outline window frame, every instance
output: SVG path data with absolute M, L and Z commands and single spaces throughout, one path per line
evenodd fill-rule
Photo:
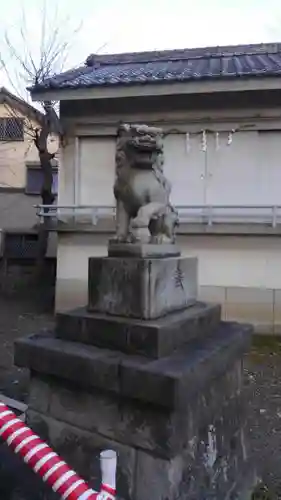
M 18 117 L 12 117 L 6 116 L 8 117 L 0 117 L 0 143 L 7 142 L 23 142 L 24 140 L 24 118 Z M 15 137 L 13 137 L 5 135 L 6 133 L 7 128 L 7 124 L 9 120 L 16 120 L 20 123 L 21 129 L 21 136 Z M 1 134 L 1 124 L 3 124 L 3 134 Z
M 28 172 L 33 171 L 42 172 L 40 164 L 36 164 L 26 164 L 26 175 L 25 190 L 25 194 L 31 196 L 39 196 L 41 193 L 41 187 L 38 191 L 32 190 L 28 187 Z M 52 172 L 58 176 L 58 166 L 53 166 L 52 168 Z M 58 192 L 58 188 L 53 194 L 57 197 Z

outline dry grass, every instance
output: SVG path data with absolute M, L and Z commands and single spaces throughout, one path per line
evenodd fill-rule
M 254 492 L 253 492 L 251 500 L 279 500 L 281 497 L 281 492 L 280 490 L 279 495 L 277 491 L 274 492 L 265 485 L 261 484 L 262 485 L 258 485 Z

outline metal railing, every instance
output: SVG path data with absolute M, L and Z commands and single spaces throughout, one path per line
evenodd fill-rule
M 178 210 L 180 223 L 201 224 L 211 226 L 215 224 L 266 224 L 274 228 L 281 223 L 281 205 L 183 205 L 179 205 L 175 207 Z M 116 214 L 116 210 L 115 206 L 109 205 L 36 205 L 37 215 L 39 218 L 50 217 L 63 221 L 87 222 L 96 225 L 100 221 L 107 219 L 114 219 Z M 48 212 L 43 210 L 48 208 Z

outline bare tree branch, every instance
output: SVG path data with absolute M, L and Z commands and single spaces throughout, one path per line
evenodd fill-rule
M 50 19 L 49 8 L 54 6 L 54 2 L 49 2 L 42 0 L 41 7 L 40 40 L 34 45 L 29 44 L 30 37 L 26 13 L 23 5 L 19 22 L 16 28 L 15 36 L 20 39 L 16 44 L 11 30 L 6 30 L 3 36 L 2 44 L 4 50 L 0 50 L 0 63 L 7 76 L 8 80 L 16 95 L 22 97 L 24 87 L 35 85 L 63 70 L 73 38 L 81 28 L 81 24 L 72 32 L 71 36 L 66 34 L 66 27 L 69 23 L 69 18 L 63 19 L 58 16 L 58 3 L 55 4 L 54 18 Z M 24 133 L 36 146 L 43 175 L 41 190 L 42 205 L 53 205 L 55 197 L 52 191 L 53 181 L 53 170 L 52 163 L 55 153 L 48 151 L 48 139 L 51 134 L 57 134 L 61 143 L 64 133 L 56 109 L 56 103 L 50 102 L 41 102 L 41 106 L 43 114 L 39 120 L 32 115 L 24 114 L 11 103 L 8 104 L 9 116 L 24 118 Z M 42 229 L 42 237 L 40 253 L 41 259 L 45 256 L 47 250 L 49 217 L 45 217 Z M 44 208 L 45 212 L 48 212 L 48 208 Z

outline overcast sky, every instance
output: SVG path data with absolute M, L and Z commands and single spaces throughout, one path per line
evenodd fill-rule
M 62 36 L 73 39 L 72 33 L 82 21 L 82 27 L 73 40 L 73 45 L 67 61 L 67 68 L 84 62 L 88 54 L 94 52 L 118 52 L 193 47 L 200 46 L 281 41 L 281 0 L 275 0 L 184 0 L 48 0 L 47 5 L 50 30 L 55 18 L 61 23 Z M 23 5 L 27 20 L 28 42 L 30 51 L 36 54 L 36 48 L 40 42 L 41 18 L 40 8 L 45 0 L 10 0 L 5 2 L 5 9 L 1 9 L 0 33 L 7 29 L 15 46 L 20 46 L 19 28 L 21 23 L 21 10 Z M 1 71 L 1 85 L 6 85 L 12 90 L 4 71 Z M 0 46 L 2 57 L 8 59 L 3 42 Z M 55 4 L 58 4 L 58 10 L 55 14 Z

